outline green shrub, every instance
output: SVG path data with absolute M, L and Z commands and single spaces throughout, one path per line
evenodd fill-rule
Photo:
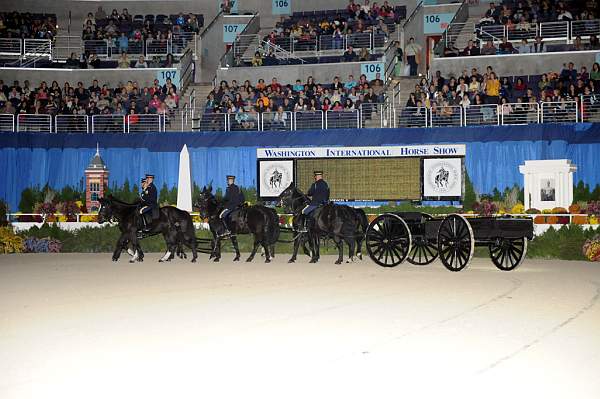
M 528 254 L 528 258 L 541 258 L 571 260 L 586 260 L 582 252 L 582 247 L 586 240 L 592 238 L 597 232 L 591 229 L 585 230 L 580 225 L 565 225 L 557 230 L 551 227 L 541 235 L 536 237 L 529 243 Z

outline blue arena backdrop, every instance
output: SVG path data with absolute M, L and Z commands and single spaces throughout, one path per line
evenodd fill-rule
M 600 182 L 600 124 L 576 124 L 548 124 L 515 126 L 408 129 L 363 129 L 291 132 L 229 132 L 118 134 L 66 134 L 6 133 L 0 134 L 0 169 L 3 173 L 0 189 L 0 198 L 6 199 L 12 209 L 16 211 L 22 190 L 28 187 L 48 185 L 56 189 L 69 185 L 77 187 L 83 176 L 83 172 L 96 150 L 96 142 L 100 147 L 100 152 L 110 171 L 110 182 L 121 186 L 125 181 L 136 182 L 145 172 L 152 172 L 157 176 L 156 181 L 158 188 L 164 183 L 170 188 L 177 184 L 179 153 L 184 144 L 188 144 L 194 182 L 201 186 L 212 181 L 215 188 L 224 188 L 226 174 L 235 174 L 240 187 L 256 187 L 256 148 L 273 147 L 343 146 L 377 146 L 455 143 L 466 145 L 465 168 L 478 193 L 491 193 L 494 188 L 502 190 L 515 184 L 522 186 L 523 179 L 517 168 L 527 159 L 571 159 L 578 169 L 574 177 L 575 182 L 581 180 L 593 187 Z

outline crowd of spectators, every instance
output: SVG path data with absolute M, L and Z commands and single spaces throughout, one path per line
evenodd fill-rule
M 84 40 L 108 40 L 111 47 L 118 48 L 119 52 L 127 52 L 130 45 L 148 42 L 155 42 L 159 45 L 172 39 L 174 35 L 185 32 L 194 32 L 198 33 L 203 23 L 202 17 L 194 14 L 160 15 L 138 15 L 132 16 L 125 7 L 120 14 L 115 8 L 109 15 L 99 6 L 95 14 L 90 12 L 84 20 L 82 38 Z
M 278 62 L 272 49 L 277 46 L 290 51 L 293 42 L 294 51 L 335 50 L 345 50 L 344 56 L 325 60 L 321 58 L 316 62 L 332 62 L 367 61 L 375 60 L 381 55 L 371 54 L 372 49 L 384 46 L 396 23 L 405 17 L 405 7 L 394 7 L 386 0 L 380 5 L 376 2 L 370 3 L 370 0 L 364 0 L 364 4 L 360 5 L 353 0 L 349 0 L 348 6 L 341 10 L 325 10 L 295 13 L 291 17 L 282 19 L 269 34 L 263 38 L 265 45 L 255 54 L 250 63 L 252 66 L 271 65 L 276 65 Z M 240 56 L 234 60 L 234 66 L 246 66 Z M 373 42 L 370 36 L 359 34 L 373 34 Z
M 0 13 L 0 38 L 40 39 L 52 39 L 56 36 L 57 28 L 57 19 L 55 14 L 22 13 L 16 12 L 6 12 Z
M 378 74 L 370 82 L 363 73 L 357 81 L 352 74 L 346 80 L 342 80 L 336 75 L 331 83 L 318 83 L 310 76 L 305 83 L 299 79 L 293 84 L 281 84 L 274 77 L 268 85 L 262 78 L 253 86 L 248 79 L 240 85 L 234 80 L 230 83 L 226 81 L 221 81 L 218 87 L 209 93 L 205 107 L 205 114 L 233 114 L 237 123 L 248 129 L 252 129 L 258 121 L 258 114 L 265 112 L 274 113 L 287 121 L 287 112 L 318 111 L 348 111 L 359 110 L 363 104 L 374 104 L 384 102 L 385 84 Z
M 600 49 L 600 42 L 596 33 L 600 31 L 600 20 L 598 20 L 598 5 L 597 0 L 590 0 L 582 2 L 570 2 L 559 0 L 545 0 L 541 2 L 529 0 L 511 2 L 502 2 L 501 6 L 493 2 L 489 4 L 489 8 L 480 20 L 477 28 L 489 33 L 479 33 L 478 38 L 469 41 L 463 50 L 450 45 L 444 49 L 444 56 L 469 56 L 482 55 L 539 53 L 555 51 L 571 51 L 594 50 Z M 573 27 L 571 33 L 574 38 L 572 43 L 547 43 L 537 30 L 535 25 L 542 22 L 586 21 L 581 24 Z M 506 30 L 506 35 L 495 30 L 485 26 L 503 26 Z M 491 36 L 496 37 L 501 40 L 496 46 Z M 549 27 L 553 39 L 557 34 Z M 567 34 L 565 29 L 565 39 Z
M 171 80 L 167 79 L 165 84 L 161 86 L 158 80 L 154 80 L 153 85 L 149 87 L 140 87 L 136 81 L 129 81 L 112 88 L 107 84 L 101 84 L 95 79 L 89 87 L 84 86 L 83 82 L 79 82 L 73 87 L 66 81 L 61 87 L 58 82 L 54 81 L 49 85 L 43 80 L 38 87 L 32 87 L 27 79 L 22 84 L 16 80 L 10 86 L 0 79 L 0 114 L 16 114 L 81 115 L 124 115 L 165 113 L 170 115 L 178 107 L 179 99 L 176 85 L 172 84 Z
M 540 1 L 528 0 L 521 0 L 517 1 L 506 1 L 497 7 L 494 2 L 490 3 L 489 8 L 479 22 L 482 25 L 505 25 L 509 30 L 520 31 L 529 31 L 534 23 L 562 21 L 585 20 L 593 20 L 597 18 L 598 6 L 597 0 L 577 1 L 555 0 L 544 0 Z
M 537 76 L 522 77 L 508 76 L 500 77 L 489 65 L 485 72 L 480 73 L 475 67 L 470 71 L 464 70 L 460 76 L 444 78 L 438 70 L 429 81 L 423 78 L 410 95 L 405 107 L 418 116 L 424 112 L 423 108 L 429 108 L 433 115 L 440 115 L 449 117 L 456 113 L 456 106 L 468 108 L 472 105 L 500 105 L 503 114 L 508 115 L 523 109 L 531 111 L 538 109 L 531 104 L 540 102 L 557 103 L 578 102 L 582 100 L 596 105 L 600 105 L 600 64 L 594 63 L 590 71 L 586 66 L 581 66 L 578 71 L 572 62 L 565 65 L 560 73 L 550 72 Z M 492 108 L 486 109 L 482 107 L 483 117 L 495 118 L 495 113 Z M 533 112 L 532 116 L 538 117 Z

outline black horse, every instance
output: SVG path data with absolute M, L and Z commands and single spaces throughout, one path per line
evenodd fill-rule
M 335 263 L 340 265 L 343 261 L 343 242 L 346 242 L 349 248 L 349 259 L 354 260 L 355 248 L 360 254 L 362 242 L 367 226 L 367 220 L 364 212 L 345 205 L 339 205 L 332 203 L 328 203 L 314 210 L 313 217 L 314 222 L 308 225 L 308 241 L 312 255 L 310 263 L 315 263 L 320 259 L 319 244 L 321 238 L 331 238 L 337 246 L 339 255 Z M 310 201 L 309 197 L 305 196 L 293 183 L 280 194 L 280 203 L 293 213 L 293 227 L 297 231 L 305 216 L 301 212 Z M 296 260 L 299 247 L 303 239 L 302 235 L 297 235 L 294 244 L 294 251 L 290 263 Z
M 273 209 L 260 205 L 254 205 L 252 206 L 243 206 L 230 213 L 228 226 L 231 233 L 230 238 L 236 253 L 234 261 L 239 261 L 240 257 L 240 253 L 236 235 L 239 234 L 252 234 L 254 239 L 253 249 L 246 261 L 248 262 L 252 261 L 260 245 L 265 252 L 265 262 L 268 263 L 274 255 L 274 247 L 280 233 L 278 216 Z M 217 263 L 221 257 L 221 236 L 225 228 L 219 216 L 223 209 L 222 205 L 212 193 L 212 186 L 203 188 L 196 203 L 196 207 L 199 208 L 200 216 L 208 219 L 209 228 L 214 237 L 215 243 L 214 249 L 211 256 Z
M 131 245 L 133 252 L 130 262 L 143 261 L 143 253 L 139 244 L 139 240 L 151 235 L 162 234 L 167 245 L 167 251 L 159 261 L 169 261 L 182 242 L 191 249 L 193 255 L 191 262 L 196 262 L 197 256 L 197 245 L 193 222 L 189 213 L 172 206 L 161 207 L 159 211 L 159 218 L 153 222 L 151 230 L 138 239 L 139 216 L 139 203 L 127 203 L 119 200 L 109 195 L 107 198 L 101 198 L 98 216 L 98 223 L 113 221 L 118 223 L 121 235 L 117 241 L 113 255 L 112 260 L 116 261 L 120 258 L 121 251 Z

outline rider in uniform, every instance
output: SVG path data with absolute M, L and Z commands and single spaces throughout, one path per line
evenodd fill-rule
M 152 213 L 158 206 L 158 196 L 156 187 L 153 183 L 154 175 L 150 174 L 146 174 L 145 187 L 141 195 L 142 202 L 142 206 L 139 212 L 142 217 L 144 227 L 144 231 L 148 231 L 149 227 L 147 221 L 147 214 L 150 213 L 150 222 L 152 219 Z
M 323 171 L 314 171 L 314 181 L 307 193 L 308 196 L 311 197 L 311 202 L 302 210 L 302 214 L 305 216 L 302 231 L 307 232 L 307 224 L 308 218 L 313 211 L 320 206 L 329 202 L 330 190 L 328 185 L 323 178 Z
M 223 210 L 219 216 L 225 228 L 224 233 L 219 236 L 227 236 L 231 234 L 228 227 L 227 222 L 227 218 L 230 213 L 246 201 L 244 195 L 240 189 L 235 183 L 235 176 L 231 175 L 227 175 L 227 186 L 224 198 L 225 204 Z

